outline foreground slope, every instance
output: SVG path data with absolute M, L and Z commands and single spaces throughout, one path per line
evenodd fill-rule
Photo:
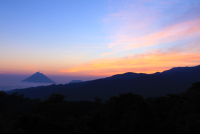
M 0 112 L 1 118 L 0 122 L 1 126 L 0 133 L 53 133 L 93 133 L 164 133 L 199 133 L 200 131 L 199 123 L 200 117 L 200 82 L 192 83 L 192 87 L 188 89 L 185 94 L 169 94 L 165 96 L 154 98 L 149 98 L 145 99 L 139 95 L 130 93 L 124 94 L 120 94 L 117 96 L 113 96 L 104 102 L 99 97 L 95 98 L 95 102 L 87 101 L 65 101 L 65 96 L 58 94 L 52 94 L 46 101 L 42 102 L 37 99 L 30 99 L 16 93 L 9 95 L 2 91 L 0 93 Z

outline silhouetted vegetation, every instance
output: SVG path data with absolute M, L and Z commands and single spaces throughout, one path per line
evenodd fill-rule
M 8 96 L 6 92 L 0 91 L 0 132 L 11 132 L 15 133 L 20 132 L 34 133 L 38 132 L 42 133 L 53 132 L 67 133 L 76 132 L 104 132 L 121 133 L 125 132 L 129 133 L 140 132 L 192 132 L 200 133 L 200 82 L 196 82 L 188 89 L 186 93 L 180 94 L 171 94 L 161 97 L 154 98 L 150 97 L 145 99 L 142 96 L 130 93 L 124 94 L 119 94 L 119 96 L 114 96 L 104 102 L 99 97 L 95 97 L 93 102 L 89 101 L 80 101 L 70 102 L 65 100 L 65 96 L 60 94 L 52 94 L 46 101 L 42 102 L 38 99 L 32 99 L 26 98 L 22 95 L 18 95 L 16 92 Z

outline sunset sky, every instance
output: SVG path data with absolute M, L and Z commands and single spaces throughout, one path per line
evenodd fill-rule
M 0 74 L 31 74 L 39 71 L 45 74 L 54 75 L 65 75 L 74 76 L 78 75 L 87 76 L 108 76 L 116 74 L 128 72 L 145 73 L 149 73 L 160 72 L 175 67 L 193 66 L 200 65 L 200 0 L 0 0 Z

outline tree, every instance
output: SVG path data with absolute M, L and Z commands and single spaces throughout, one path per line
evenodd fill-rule
M 47 100 L 47 102 L 54 103 L 58 103 L 62 102 L 65 98 L 65 96 L 60 94 L 52 94 Z
M 102 103 L 102 99 L 98 97 L 95 97 L 95 102 L 98 103 Z

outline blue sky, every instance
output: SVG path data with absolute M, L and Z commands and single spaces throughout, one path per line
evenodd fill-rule
M 199 26 L 200 22 L 200 0 L 56 0 L 0 0 L 0 65 L 0 73 L 11 74 L 30 74 L 39 70 L 48 74 L 61 75 L 110 75 L 118 73 L 131 72 L 140 72 L 151 73 L 164 70 L 176 66 L 194 66 L 200 64 L 199 38 L 200 32 Z

